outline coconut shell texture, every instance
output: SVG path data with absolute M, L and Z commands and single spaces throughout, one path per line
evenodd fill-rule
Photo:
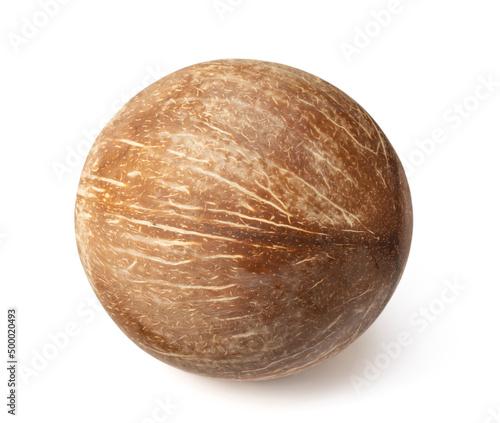
M 235 380 L 264 380 L 294 374 L 319 363 L 344 349 L 370 326 L 386 305 L 401 278 L 409 252 L 412 230 L 412 208 L 408 184 L 400 160 L 380 128 L 362 107 L 336 87 L 306 72 L 280 64 L 249 60 L 219 60 L 196 65 L 174 72 L 143 90 L 119 111 L 98 137 L 83 168 L 76 203 L 76 239 L 84 270 L 100 302 L 121 330 L 146 352 L 172 366 L 206 376 Z

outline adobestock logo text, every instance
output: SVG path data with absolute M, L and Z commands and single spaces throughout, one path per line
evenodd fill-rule
M 26 45 L 38 35 L 43 28 L 47 27 L 50 21 L 58 15 L 62 6 L 67 4 L 72 0 L 40 0 L 38 2 L 39 10 L 35 11 L 30 17 L 25 16 L 21 18 L 21 22 L 17 31 L 8 32 L 7 36 L 11 46 L 15 53 L 19 53 L 20 49 L 23 45 Z

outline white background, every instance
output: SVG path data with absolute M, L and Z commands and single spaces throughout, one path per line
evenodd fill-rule
M 2 289 L 0 314 L 5 328 L 7 307 L 18 307 L 18 348 L 20 361 L 17 422 L 272 422 L 332 421 L 345 423 L 362 421 L 483 423 L 500 422 L 500 339 L 499 219 L 500 3 L 496 0 L 442 0 L 358 1 L 221 0 L 217 10 L 212 0 L 104 0 L 61 0 L 47 13 L 38 0 L 3 1 L 0 10 L 1 43 L 0 270 Z M 414 239 L 407 269 L 392 300 L 371 328 L 341 354 L 300 375 L 268 382 L 250 383 L 221 382 L 181 372 L 150 357 L 128 340 L 99 306 L 79 262 L 74 239 L 73 210 L 78 181 L 88 142 L 121 104 L 153 80 L 193 63 L 222 58 L 249 58 L 280 62 L 316 74 L 348 93 L 368 111 L 385 131 L 407 168 L 413 196 L 415 218 Z M 7 372 L 2 372 L 2 404 L 6 403 Z M 398 348 L 394 343 L 404 337 L 412 341 Z M 6 338 L 2 336 L 2 360 L 6 360 Z M 392 357 L 383 351 L 390 345 Z

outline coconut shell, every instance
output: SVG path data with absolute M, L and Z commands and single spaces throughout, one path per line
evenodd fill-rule
M 361 106 L 336 87 L 306 72 L 280 64 L 249 60 L 220 60 L 195 65 L 170 74 L 139 93 L 108 123 L 93 145 L 81 175 L 75 210 L 77 244 L 84 270 L 100 302 L 121 330 L 142 349 L 171 366 L 206 376 L 236 380 L 266 380 L 293 374 L 319 363 L 344 349 L 369 327 L 385 307 L 400 280 L 409 254 L 412 230 L 412 208 L 408 184 L 400 160 L 381 129 Z

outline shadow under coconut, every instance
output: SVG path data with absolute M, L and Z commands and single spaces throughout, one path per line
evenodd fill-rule
M 370 359 L 380 352 L 380 345 L 384 340 L 384 333 L 372 327 L 345 349 L 335 356 L 309 369 L 295 375 L 267 381 L 247 382 L 226 381 L 206 378 L 191 375 L 198 380 L 192 382 L 207 389 L 211 392 L 215 390 L 224 394 L 229 398 L 250 396 L 254 399 L 261 399 L 265 402 L 285 402 L 310 400 L 327 395 L 333 399 L 338 395 L 352 394 L 357 395 L 350 378 L 355 374 L 359 376 L 365 359 Z

